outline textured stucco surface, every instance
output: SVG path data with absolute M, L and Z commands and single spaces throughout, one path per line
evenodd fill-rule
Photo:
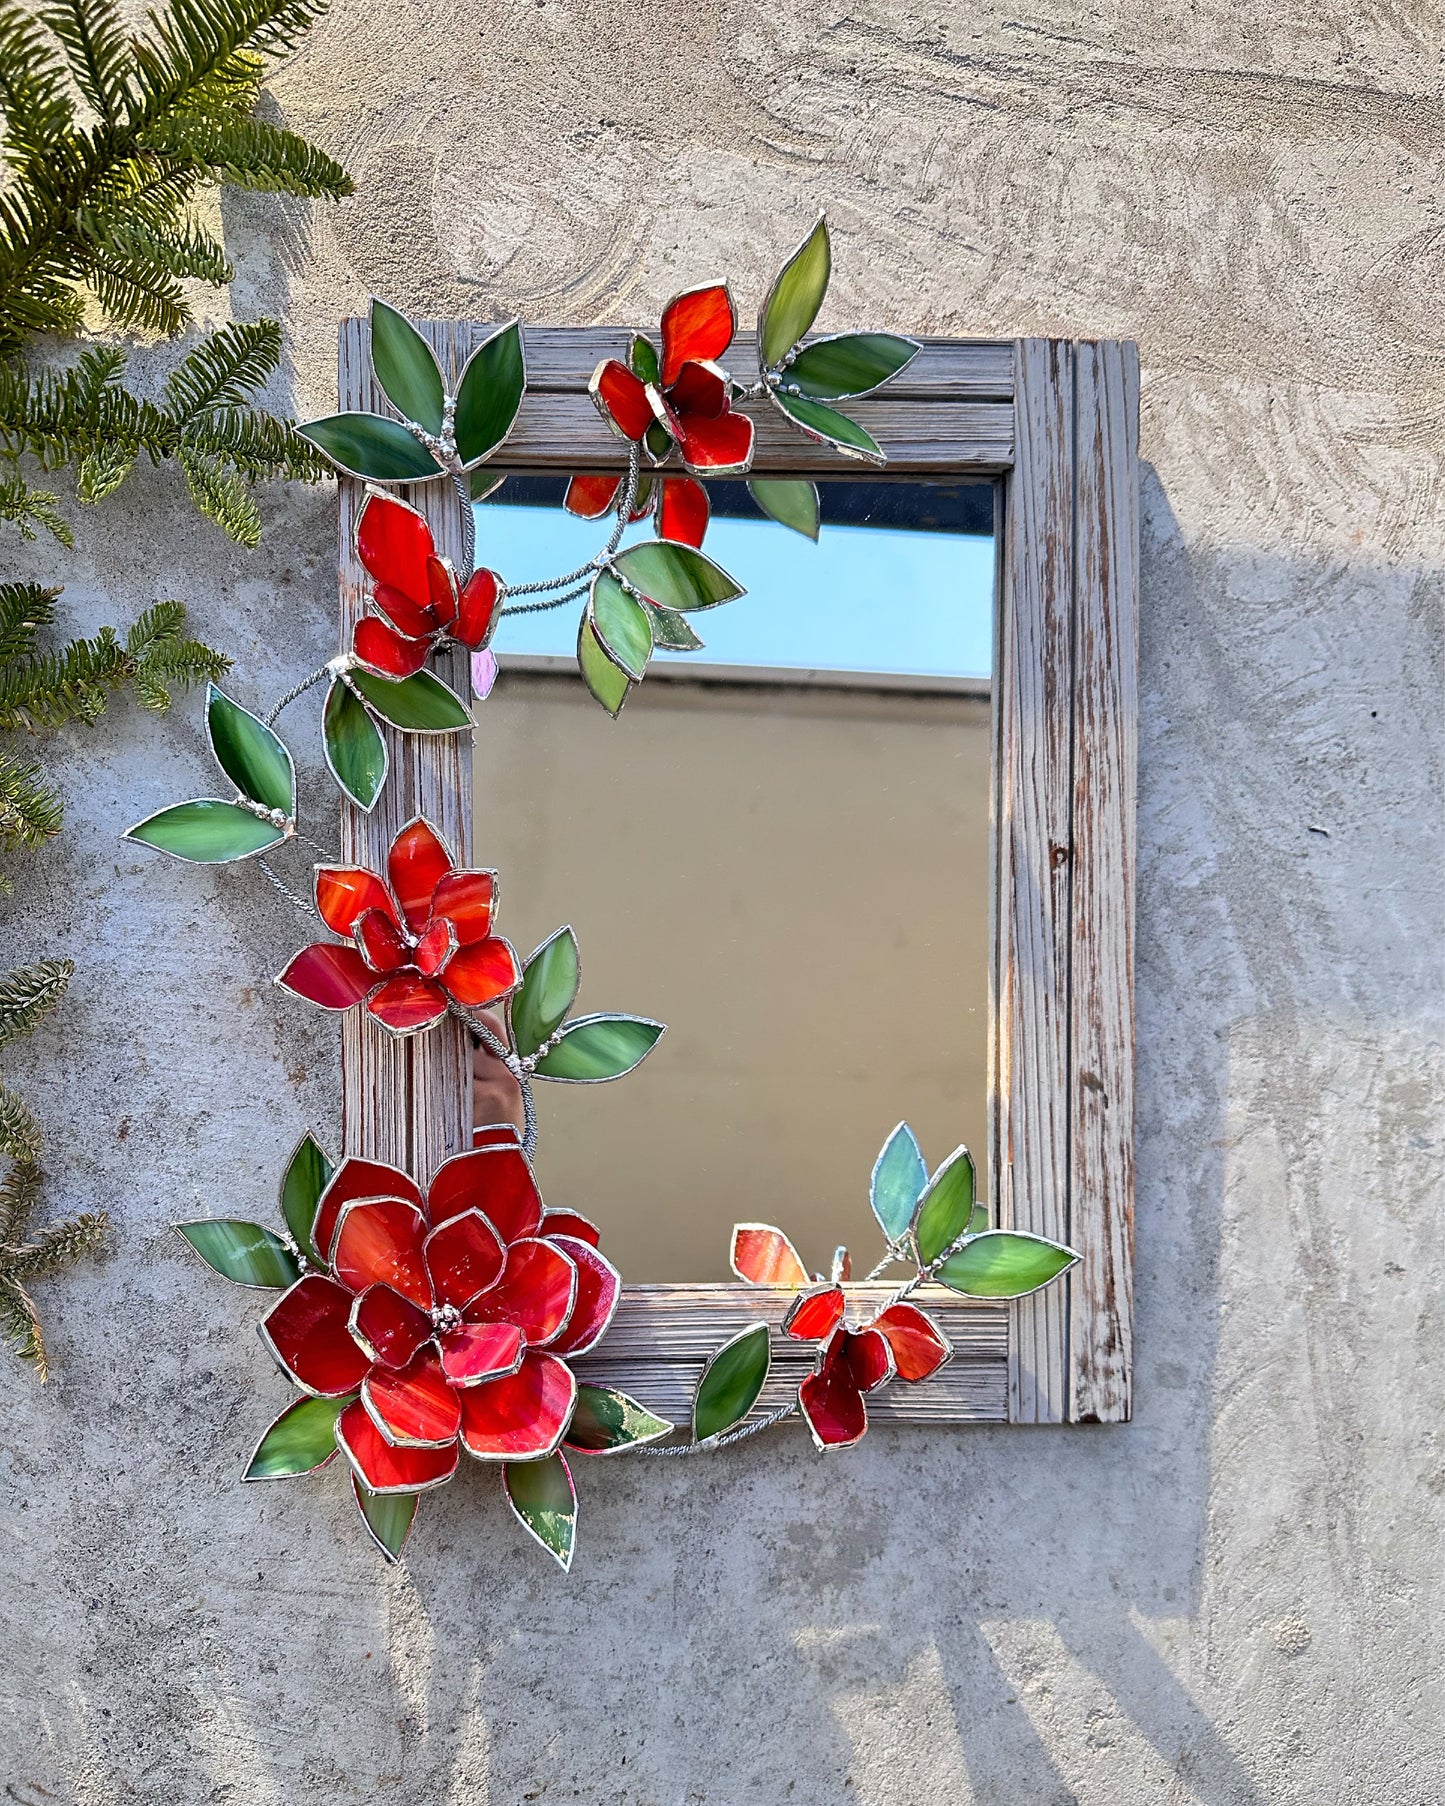
M 303 1126 L 334 1124 L 334 1033 L 265 983 L 290 924 L 260 890 L 132 857 L 114 835 L 144 809 L 209 782 L 194 708 L 161 725 L 130 711 L 61 746 L 71 827 L 7 907 L 6 957 L 64 948 L 83 956 L 68 1008 L 12 1065 L 50 1129 L 53 1209 L 108 1205 L 119 1219 L 119 1256 L 44 1287 L 58 1379 L 44 1390 L 9 1370 L 0 1397 L 0 1783 L 21 1803 L 584 1802 L 918 1806 L 1368 1801 L 1424 1806 L 1442 1796 L 1441 1144 L 1441 141 L 1438 8 L 1288 1 L 1262 18 L 1212 0 L 1045 8 L 599 4 L 340 0 L 272 101 L 355 169 L 358 198 L 328 215 L 280 202 L 226 202 L 236 313 L 280 312 L 295 361 L 277 398 L 302 413 L 331 403 L 335 320 L 373 288 L 409 307 L 573 321 L 649 316 L 673 288 L 721 269 L 750 297 L 822 201 L 838 232 L 833 320 L 957 332 L 1129 333 L 1143 346 L 1145 452 L 1139 931 L 1138 1421 L 1122 1431 L 884 1433 L 825 1468 L 794 1438 L 746 1445 L 721 1473 L 659 1462 L 588 1469 L 580 1562 L 565 1580 L 524 1544 L 480 1472 L 430 1502 L 406 1568 L 385 1572 L 359 1536 L 341 1483 L 240 1489 L 233 1477 L 284 1390 L 246 1326 L 260 1310 L 184 1261 L 164 1225 L 180 1214 L 266 1211 L 280 1158 Z M 326 492 L 273 496 L 262 550 L 228 549 L 164 477 L 140 477 L 83 527 L 65 570 L 77 622 L 124 616 L 157 593 L 183 595 L 259 700 L 331 650 L 334 501 Z

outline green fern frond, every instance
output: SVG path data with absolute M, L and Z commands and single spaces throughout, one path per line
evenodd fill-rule
M 45 959 L 0 975 L 0 1046 L 31 1031 L 60 1003 L 74 971 L 74 962 L 67 959 Z
M 8 753 L 0 752 L 0 849 L 7 851 L 36 847 L 59 832 L 63 822 L 63 804 L 59 795 L 38 766 L 18 760 Z

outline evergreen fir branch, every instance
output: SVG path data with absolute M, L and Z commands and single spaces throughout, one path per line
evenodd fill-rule
M 108 125 L 116 125 L 126 112 L 130 101 L 129 77 L 131 64 L 128 39 L 113 0 L 59 0 L 41 10 L 40 19 L 60 41 L 67 55 L 72 76 L 87 101 Z
M 59 588 L 48 588 L 29 582 L 0 583 L 0 667 L 31 655 L 35 648 L 38 631 L 54 622 L 55 603 L 61 592 Z
M 179 114 L 151 129 L 147 140 L 162 153 L 193 160 L 198 166 L 257 191 L 338 198 L 352 191 L 350 180 L 335 160 L 300 136 L 256 118 L 242 118 L 226 112 L 218 114 Z
M 243 478 L 214 460 L 202 456 L 191 447 L 183 445 L 178 454 L 192 500 L 199 510 L 217 523 L 230 538 L 249 548 L 254 548 L 259 542 L 262 524 L 258 508 Z
M 86 452 L 78 460 L 76 466 L 77 499 L 85 504 L 96 504 L 117 489 L 134 466 L 135 452 L 124 444 L 117 442 L 107 447 Z
M 131 681 L 138 700 L 153 712 L 163 713 L 171 706 L 173 689 L 184 689 L 219 679 L 230 666 L 230 659 L 189 636 L 187 611 L 182 603 L 172 600 L 154 605 L 139 616 L 127 634 L 126 654 L 131 666 Z
M 0 116 L 4 119 L 7 159 L 17 172 L 23 172 L 74 124 L 74 111 L 66 88 L 65 73 L 37 19 L 9 4 L 0 9 Z
M 294 480 L 314 482 L 329 474 L 329 467 L 312 443 L 297 433 L 291 423 L 252 409 L 229 409 L 209 413 L 184 431 L 184 445 L 199 453 L 227 460 L 254 482 L 283 476 Z
M 194 97 L 243 50 L 252 49 L 272 57 L 286 54 L 304 32 L 326 9 L 325 0 L 173 0 L 165 14 L 151 13 L 151 33 L 132 42 L 135 96 L 126 121 L 134 128 L 156 123 L 178 110 L 188 97 Z
M 0 1085 L 0 1153 L 16 1162 L 33 1165 L 38 1163 L 42 1145 L 39 1127 L 26 1105 L 5 1086 Z M 24 1234 L 24 1225 L 17 1230 L 13 1224 L 0 1221 L 0 1242 L 14 1242 Z
M 91 255 L 85 272 L 88 284 L 111 321 L 120 326 L 134 326 L 170 337 L 181 331 L 191 317 L 179 282 L 165 270 L 133 256 L 113 256 L 97 249 Z
M 38 846 L 59 832 L 63 819 L 63 805 L 58 794 L 38 766 L 18 760 L 8 753 L 0 752 L 0 848 L 7 852 Z
M 129 663 L 113 629 L 105 627 L 93 638 L 78 638 L 59 649 L 12 662 L 0 670 L 0 729 L 35 732 L 58 728 L 74 722 L 92 723 L 104 710 L 108 690 L 121 684 L 130 674 Z
M 46 1226 L 31 1242 L 0 1252 L 0 1268 L 11 1281 L 29 1282 L 51 1276 L 96 1249 L 103 1243 L 110 1226 L 109 1215 L 104 1212 L 89 1212 Z
M 8 1278 L 0 1268 L 0 1339 L 8 1343 L 19 1358 L 34 1362 L 41 1382 L 48 1378 L 48 1363 L 41 1324 L 33 1302 L 19 1283 Z
M 252 323 L 231 323 L 216 330 L 194 348 L 169 376 L 165 389 L 165 410 L 170 419 L 185 425 L 211 409 L 244 407 L 251 391 L 264 385 L 279 363 L 282 348 L 279 324 L 264 320 Z
M 74 970 L 74 962 L 67 959 L 45 959 L 0 975 L 0 1046 L 31 1031 L 61 1002 Z
M 9 1248 L 23 1241 L 39 1200 L 43 1176 L 37 1160 L 21 1157 L 14 1160 L 0 1183 L 0 1248 Z
M 74 537 L 70 528 L 58 511 L 58 497 L 52 492 L 31 488 L 19 474 L 0 480 L 0 521 L 8 522 L 16 528 L 22 540 L 33 540 L 42 529 L 68 547 L 74 545 Z
M 207 230 L 192 223 L 157 228 L 145 221 L 123 220 L 97 228 L 94 242 L 101 253 L 131 266 L 183 279 L 199 280 L 218 287 L 230 281 L 235 273 L 221 244 Z

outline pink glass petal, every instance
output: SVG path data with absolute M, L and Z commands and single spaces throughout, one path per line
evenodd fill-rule
M 634 442 L 642 438 L 653 419 L 652 407 L 644 384 L 620 361 L 613 359 L 600 364 L 592 378 L 590 388 L 594 401 L 606 421 L 623 437 Z
M 406 637 L 377 616 L 367 615 L 357 622 L 353 635 L 353 652 L 360 661 L 371 669 L 389 677 L 400 678 L 412 675 L 426 664 L 431 645 L 428 639 Z
M 858 1441 L 866 1431 L 867 1419 L 863 1396 L 843 1356 L 843 1336 L 839 1333 L 827 1346 L 819 1370 L 804 1380 L 799 1391 L 800 1409 L 816 1444 L 821 1449 L 848 1446 Z
M 496 1229 L 505 1244 L 535 1235 L 542 1219 L 542 1204 L 529 1163 L 515 1140 L 472 1149 L 449 1159 L 438 1170 L 428 1191 L 428 1209 L 434 1225 L 471 1208 L 479 1208 Z
M 486 1322 L 464 1323 L 438 1337 L 443 1371 L 451 1385 L 465 1387 L 516 1372 L 523 1357 L 525 1338 L 515 1324 Z
M 393 586 L 420 602 L 427 594 L 425 567 L 434 550 L 432 534 L 420 512 L 388 495 L 369 490 L 356 525 L 357 551 L 362 565 L 376 582 Z
M 804 1293 L 794 1301 L 783 1320 L 782 1330 L 792 1338 L 804 1341 L 821 1341 L 830 1335 L 842 1318 L 845 1306 L 844 1294 L 840 1288 L 831 1286 L 821 1290 Z
M 455 926 L 459 945 L 466 947 L 486 938 L 490 931 L 496 896 L 496 873 L 491 871 L 473 870 L 452 873 L 441 879 L 431 900 L 435 916 L 448 918 Z
M 677 379 L 668 390 L 667 397 L 669 404 L 678 415 L 716 419 L 728 406 L 728 387 L 722 372 L 716 366 L 689 360 L 681 366 Z
M 388 980 L 369 1001 L 368 1010 L 388 1031 L 398 1035 L 410 1034 L 431 1027 L 447 1013 L 446 999 L 438 984 L 417 973 L 404 972 Z
M 401 908 L 405 922 L 413 933 L 419 933 L 431 918 L 433 894 L 439 881 L 452 870 L 452 859 L 446 844 L 429 822 L 418 817 L 403 827 L 392 842 L 388 857 L 388 871 L 392 889 Z
M 445 969 L 457 949 L 458 937 L 453 923 L 445 917 L 436 917 L 419 938 L 412 956 L 417 969 L 426 977 L 435 977 Z
M 682 418 L 677 438 L 684 466 L 698 474 L 719 476 L 729 474 L 739 474 L 747 470 L 751 462 L 754 433 L 753 420 L 739 413 L 727 411 L 714 420 L 691 415 Z
M 432 608 L 423 600 L 414 600 L 396 586 L 378 583 L 373 590 L 373 598 L 378 609 L 402 636 L 411 639 L 429 640 L 441 627 Z M 419 594 L 424 598 L 424 588 Z
M 472 653 L 471 674 L 474 693 L 477 700 L 486 700 L 494 687 L 499 669 L 496 655 L 488 649 Z
M 354 930 L 355 941 L 367 965 L 373 972 L 384 974 L 393 972 L 410 964 L 410 949 L 390 914 L 379 909 L 371 909 L 358 918 Z
M 340 1285 L 320 1274 L 308 1274 L 287 1290 L 264 1317 L 259 1327 L 262 1338 L 280 1364 L 302 1390 L 315 1396 L 338 1397 L 357 1388 L 370 1363 L 349 1334 L 350 1294 Z
M 361 867 L 323 867 L 316 868 L 315 897 L 317 910 L 327 927 L 340 936 L 348 938 L 352 935 L 355 923 L 366 912 L 376 909 L 396 921 L 395 905 L 385 884 L 379 876 Z
M 449 559 L 442 557 L 432 557 L 427 564 L 428 598 L 437 619 L 443 627 L 450 629 L 456 619 L 458 603 L 459 587 L 455 571 Z
M 686 291 L 674 297 L 665 308 L 661 320 L 662 352 L 660 379 L 664 388 L 676 381 L 683 364 L 689 360 L 718 358 L 728 349 L 736 329 L 736 318 L 730 294 L 726 284 L 713 284 Z
M 400 1199 L 357 1201 L 344 1206 L 337 1229 L 332 1264 L 337 1279 L 355 1293 L 377 1283 L 386 1283 L 423 1310 L 430 1311 L 432 1296 L 422 1252 L 427 1222 L 418 1207 Z
M 495 627 L 502 593 L 500 580 L 494 572 L 483 568 L 475 571 L 461 591 L 456 618 L 450 629 L 453 638 L 466 647 L 475 649 L 484 645 Z
M 570 480 L 563 504 L 568 511 L 583 518 L 596 519 L 608 512 L 615 504 L 622 485 L 622 477 L 598 474 L 576 475 Z
M 782 1232 L 770 1226 L 758 1224 L 739 1224 L 734 1227 L 730 1264 L 740 1278 L 754 1284 L 795 1288 L 809 1284 L 809 1275 L 791 1242 Z
M 872 1391 L 894 1376 L 895 1366 L 891 1348 L 886 1338 L 876 1329 L 867 1328 L 858 1332 L 845 1331 L 843 1335 L 843 1357 L 859 1390 L 865 1393 Z
M 660 538 L 701 548 L 710 517 L 710 506 L 706 492 L 701 485 L 686 477 L 668 477 L 663 480 L 658 511 L 658 529 Z
M 454 1443 L 460 1428 L 460 1409 L 457 1396 L 443 1374 L 437 1350 L 424 1346 L 403 1370 L 374 1367 L 362 1384 L 362 1401 L 385 1439 L 391 1444 L 415 1447 L 442 1447 Z
M 426 1236 L 424 1255 L 436 1303 L 462 1309 L 489 1287 L 494 1287 L 505 1265 L 505 1248 L 493 1225 L 480 1210 L 471 1209 L 438 1225 Z M 492 1317 L 490 1309 L 482 1314 Z
M 886 1338 L 891 1348 L 899 1377 L 909 1382 L 917 1382 L 929 1377 L 952 1356 L 952 1345 L 932 1318 L 919 1308 L 905 1302 L 893 1305 L 878 1316 L 872 1326 Z
M 533 1459 L 545 1457 L 559 1446 L 575 1407 L 577 1381 L 565 1362 L 554 1356 L 529 1349 L 515 1374 L 466 1389 L 460 1394 L 462 1414 L 461 1441 L 471 1455 L 484 1460 Z
M 578 1213 L 562 1210 L 549 1210 L 544 1210 L 539 1234 L 545 1238 L 568 1237 L 586 1243 L 595 1248 L 600 1244 L 600 1231 L 597 1225 Z
M 570 1356 L 586 1353 L 599 1342 L 613 1319 L 620 1297 L 622 1282 L 620 1273 L 591 1243 L 564 1236 L 549 1237 L 575 1264 L 578 1278 L 576 1299 L 565 1329 L 550 1345 L 556 1354 Z
M 524 1333 L 530 1346 L 543 1346 L 558 1337 L 569 1323 L 579 1292 L 578 1268 L 573 1259 L 552 1241 L 522 1240 L 509 1245 L 502 1276 L 477 1307 L 476 1314 L 492 1321 L 513 1321 Z
M 386 1493 L 420 1491 L 446 1483 L 455 1472 L 459 1457 L 458 1444 L 454 1442 L 445 1448 L 419 1448 L 395 1446 L 385 1440 L 359 1398 L 342 1411 L 335 1426 L 338 1445 L 361 1481 L 371 1492 Z
M 452 959 L 445 972 L 445 986 L 457 1002 L 469 1007 L 484 1006 L 508 994 L 520 984 L 522 975 L 520 963 L 510 943 L 501 937 L 488 937 L 461 949 Z
M 321 1195 L 313 1228 L 313 1238 L 318 1249 L 329 1258 L 340 1213 L 347 1203 L 363 1198 L 400 1198 L 420 1208 L 423 1202 L 421 1192 L 409 1175 L 397 1168 L 356 1157 L 348 1157 L 340 1163 Z
M 277 978 L 278 984 L 310 1002 L 328 1010 L 344 1011 L 364 1001 L 376 985 L 378 977 L 368 967 L 355 945 L 336 943 L 316 943 L 300 951 Z
M 371 1360 L 393 1368 L 403 1368 L 433 1335 L 433 1324 L 428 1312 L 386 1284 L 378 1283 L 368 1287 L 355 1298 L 351 1308 L 349 1326 L 353 1338 Z

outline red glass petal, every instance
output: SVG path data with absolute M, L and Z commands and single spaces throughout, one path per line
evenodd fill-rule
M 799 1391 L 800 1409 L 817 1446 L 822 1449 L 847 1446 L 857 1442 L 866 1431 L 867 1419 L 863 1396 L 843 1354 L 843 1335 L 839 1334 L 828 1344 L 819 1370 L 804 1380 Z
M 529 1349 L 515 1374 L 468 1388 L 460 1394 L 462 1414 L 461 1443 L 478 1459 L 491 1460 L 541 1458 L 553 1452 L 561 1442 L 575 1407 L 577 1381 L 566 1363 L 553 1355 Z
M 483 1006 L 505 996 L 521 982 L 521 966 L 516 954 L 508 941 L 500 937 L 489 937 L 458 950 L 445 971 L 445 986 L 458 1003 L 471 1007 Z
M 466 947 L 486 938 L 490 931 L 496 895 L 496 875 L 493 871 L 473 870 L 452 873 L 441 879 L 434 892 L 432 906 L 435 916 L 448 918 L 455 925 L 459 946 Z
M 570 480 L 563 504 L 568 511 L 583 518 L 594 519 L 601 517 L 615 505 L 622 483 L 622 477 L 597 474 L 593 475 L 576 475 Z
M 429 603 L 414 600 L 393 585 L 379 584 L 373 588 L 373 598 L 377 607 L 398 632 L 406 638 L 427 640 L 440 629 L 441 625 Z
M 895 1368 L 893 1356 L 887 1339 L 873 1327 L 857 1332 L 843 1331 L 843 1357 L 857 1386 L 865 1393 L 875 1389 L 894 1376 Z
M 432 1320 L 428 1312 L 386 1284 L 378 1283 L 368 1287 L 353 1300 L 348 1326 L 359 1347 L 374 1361 L 393 1368 L 404 1367 L 433 1334 Z
M 696 288 L 677 295 L 666 306 L 661 319 L 662 353 L 660 379 L 664 388 L 676 381 L 682 365 L 689 360 L 718 358 L 728 349 L 736 329 L 736 318 L 730 293 L 725 283 Z
M 345 1205 L 357 1199 L 400 1198 L 421 1208 L 422 1193 L 408 1174 L 392 1166 L 355 1157 L 344 1158 L 321 1194 L 313 1227 L 313 1238 L 318 1249 L 329 1258 L 339 1216 Z
M 460 1428 L 460 1409 L 457 1396 L 444 1377 L 437 1350 L 425 1346 L 403 1370 L 374 1367 L 362 1385 L 362 1401 L 385 1439 L 392 1444 L 416 1447 L 439 1447 L 453 1444 Z
M 394 587 L 420 603 L 427 595 L 426 562 L 434 553 L 432 534 L 421 513 L 393 497 L 369 490 L 356 526 L 357 552 L 362 565 L 376 582 Z
M 550 1345 L 556 1354 L 570 1356 L 587 1352 L 599 1342 L 612 1321 L 620 1298 L 622 1280 L 619 1272 L 590 1242 L 563 1236 L 549 1237 L 575 1264 L 578 1277 L 576 1299 L 565 1329 Z
M 357 919 L 354 932 L 356 943 L 368 966 L 376 973 L 390 973 L 410 964 L 410 950 L 401 932 L 388 912 L 373 908 Z
M 636 441 L 642 438 L 653 419 L 652 407 L 645 385 L 622 363 L 614 358 L 599 365 L 592 378 L 590 388 L 594 401 L 605 419 L 626 439 Z
M 322 1008 L 340 1011 L 354 1007 L 368 997 L 377 982 L 376 974 L 369 969 L 354 945 L 336 943 L 316 943 L 300 951 L 277 978 L 278 984 Z
M 430 1231 L 424 1245 L 424 1255 L 436 1303 L 463 1309 L 488 1288 L 493 1287 L 504 1269 L 505 1248 L 495 1228 L 482 1212 L 472 1209 L 450 1218 Z M 489 1310 L 483 1313 L 489 1318 L 494 1314 Z
M 728 410 L 714 420 L 690 416 L 680 419 L 677 438 L 683 462 L 691 470 L 704 475 L 739 474 L 746 470 L 751 462 L 754 432 L 753 422 L 748 416 Z
M 530 1345 L 542 1346 L 557 1338 L 568 1324 L 579 1292 L 578 1268 L 573 1259 L 553 1242 L 540 1240 L 520 1240 L 509 1245 L 501 1279 L 478 1304 L 476 1314 L 490 1321 L 512 1321 L 524 1332 Z
M 378 909 L 392 919 L 396 919 L 395 905 L 383 879 L 361 867 L 323 867 L 316 868 L 315 897 L 317 909 L 327 927 L 340 936 L 349 938 L 359 917 L 371 909 Z
M 809 1275 L 790 1240 L 776 1228 L 759 1224 L 739 1224 L 734 1227 L 730 1264 L 741 1279 L 760 1285 L 797 1287 L 809 1284 Z
M 402 1035 L 413 1033 L 430 1027 L 447 1013 L 446 998 L 438 984 L 418 973 L 403 972 L 387 980 L 370 1000 L 367 1007 L 371 1015 L 393 1034 Z
M 433 894 L 440 880 L 452 870 L 450 850 L 430 823 L 417 817 L 401 829 L 393 841 L 388 856 L 388 873 L 393 891 L 407 925 L 413 933 L 420 933 L 431 917 Z
M 539 1235 L 549 1238 L 565 1236 L 588 1244 L 595 1248 L 600 1244 L 600 1231 L 597 1225 L 578 1213 L 562 1210 L 549 1210 L 544 1210 Z
M 710 506 L 706 492 L 701 485 L 688 478 L 670 477 L 663 480 L 658 515 L 658 529 L 660 538 L 701 548 L 710 517 Z
M 721 415 L 728 405 L 728 388 L 723 373 L 714 366 L 689 360 L 681 366 L 676 380 L 667 390 L 667 402 L 677 415 L 713 419 Z
M 259 1333 L 283 1368 L 307 1394 L 335 1398 L 357 1388 L 371 1363 L 349 1334 L 350 1294 L 331 1279 L 318 1274 L 307 1274 L 281 1296 L 262 1320 Z
M 910 1382 L 917 1382 L 929 1377 L 952 1356 L 952 1345 L 933 1319 L 920 1309 L 906 1302 L 893 1305 L 879 1315 L 872 1326 L 886 1338 L 891 1348 L 899 1377 Z
M 496 1145 L 519 1145 L 522 1134 L 515 1124 L 509 1123 L 478 1125 L 473 1128 L 473 1147 L 478 1148 Z
M 419 938 L 413 953 L 413 960 L 418 970 L 427 977 L 434 977 L 445 968 L 458 948 L 458 936 L 453 923 L 444 916 L 433 920 Z
M 362 1482 L 371 1492 L 386 1493 L 420 1491 L 443 1484 L 453 1476 L 460 1456 L 456 1441 L 443 1448 L 420 1448 L 396 1446 L 386 1442 L 359 1398 L 343 1410 L 337 1420 L 336 1433 L 338 1445 Z
M 824 1289 L 803 1294 L 794 1301 L 783 1320 L 782 1330 L 792 1338 L 804 1341 L 821 1341 L 830 1335 L 842 1318 L 845 1306 L 844 1294 L 839 1287 L 830 1286 Z
M 428 1210 L 434 1225 L 471 1208 L 479 1208 L 506 1243 L 536 1235 L 542 1219 L 542 1203 L 529 1162 L 515 1141 L 476 1148 L 452 1157 L 438 1169 L 428 1192 Z
M 338 1222 L 332 1264 L 337 1279 L 356 1293 L 376 1283 L 385 1283 L 428 1312 L 433 1301 L 422 1252 L 427 1226 L 422 1212 L 415 1205 L 399 1199 L 356 1201 L 345 1206 Z
M 460 1324 L 438 1336 L 443 1372 L 451 1385 L 465 1387 L 515 1372 L 521 1363 L 526 1340 L 517 1325 L 509 1323 L 477 1322 Z
M 366 615 L 356 625 L 353 636 L 353 653 L 364 665 L 386 676 L 400 678 L 412 675 L 426 664 L 431 643 L 425 638 L 408 638 L 399 633 L 387 622 L 374 615 Z
M 489 639 L 498 616 L 498 609 L 501 598 L 501 582 L 496 573 L 485 568 L 476 570 L 461 590 L 456 617 L 450 628 L 451 636 L 472 651 L 483 647 Z

